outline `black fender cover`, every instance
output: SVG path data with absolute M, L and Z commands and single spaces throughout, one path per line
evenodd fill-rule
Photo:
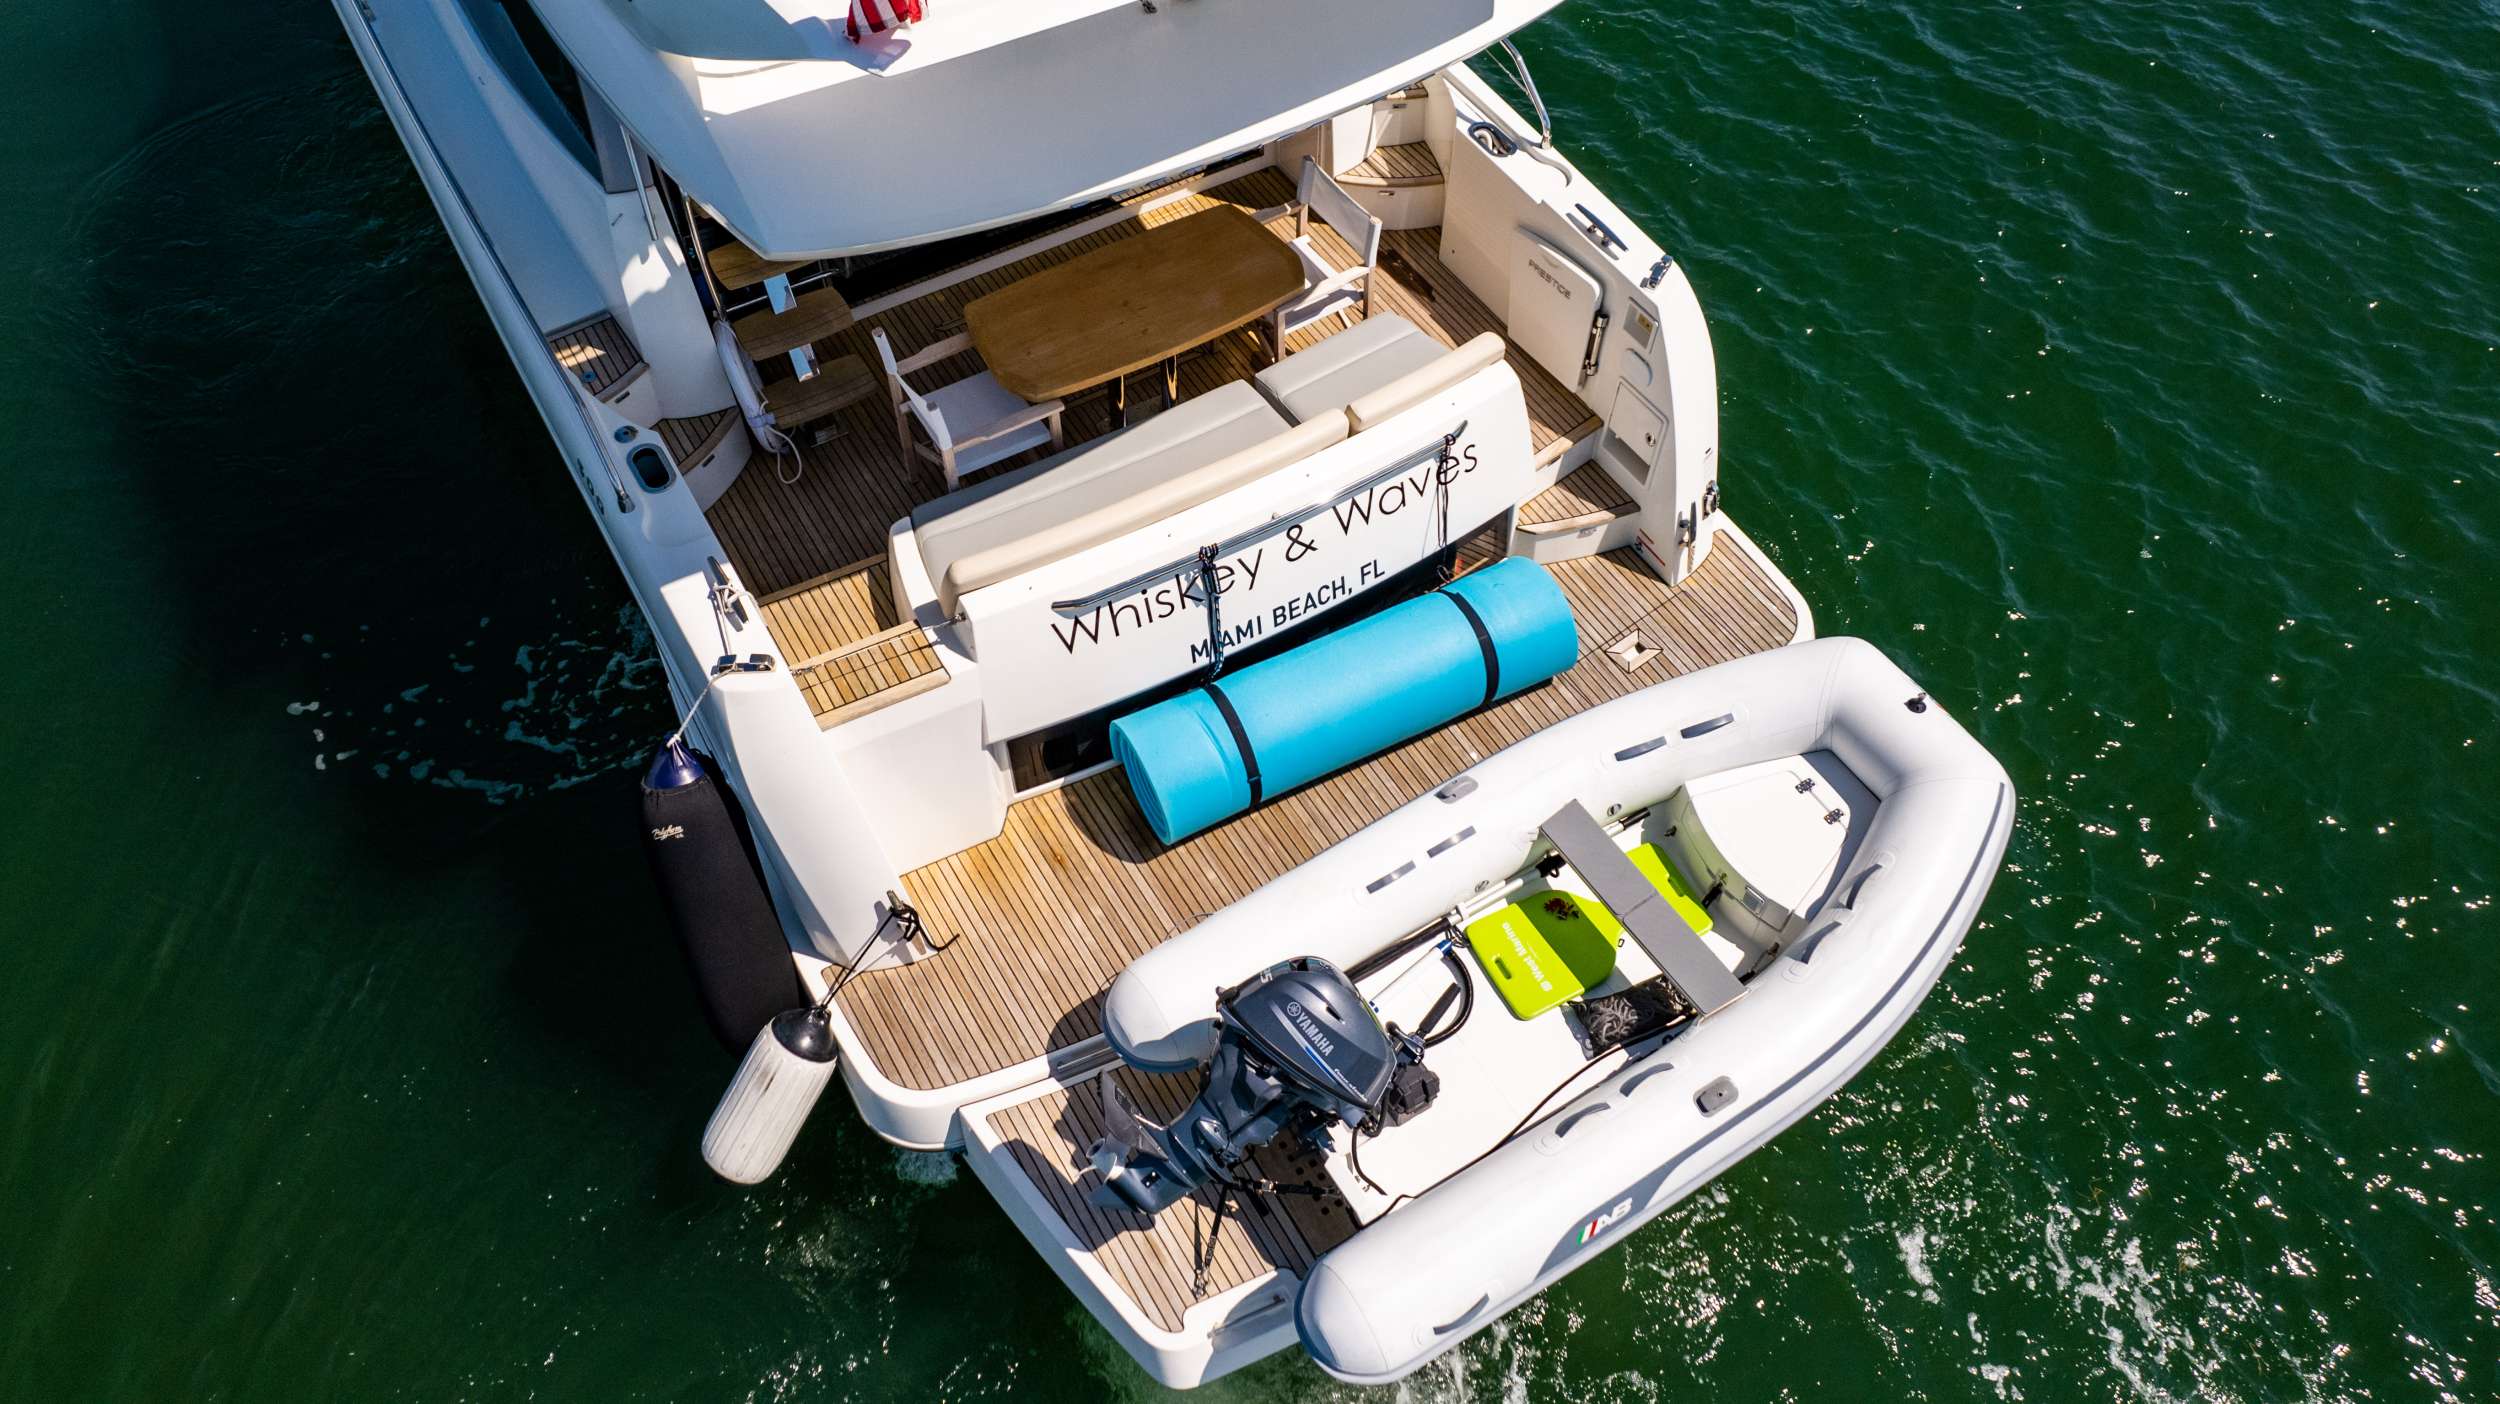
M 727 1050 L 742 1051 L 776 1014 L 808 1004 L 789 945 L 729 796 L 712 770 L 689 752 L 664 749 L 642 788 L 643 843 L 712 1030 Z

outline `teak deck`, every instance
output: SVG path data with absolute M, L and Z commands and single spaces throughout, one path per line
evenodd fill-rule
M 623 326 L 611 316 L 603 315 L 546 336 L 546 340 L 561 367 L 578 378 L 592 395 L 603 397 L 645 363 Z
M 1417 142 L 1377 147 L 1371 155 L 1339 177 L 1340 183 L 1385 185 L 1400 184 L 1428 184 L 1442 180 L 1441 168 L 1428 143 Z
M 827 442 L 800 434 L 804 473 L 797 485 L 783 486 L 767 461 L 754 462 L 706 513 L 749 591 L 766 597 L 885 550 L 889 524 L 944 492 L 937 469 L 903 453 L 885 397 L 875 394 L 822 420 Z M 825 362 L 846 353 L 877 365 L 870 329 L 883 326 L 900 357 L 963 329 L 962 305 L 1039 270 L 1221 203 L 1258 211 L 1290 201 L 1293 183 L 1276 170 L 1266 169 L 1147 210 L 1140 216 L 856 320 L 817 344 Z M 1439 261 L 1437 228 L 1388 232 L 1374 294 L 1376 310 L 1396 312 L 1451 347 L 1504 324 Z M 1514 348 L 1510 361 L 1524 384 L 1534 442 L 1544 451 L 1593 431 L 1597 421 L 1580 399 Z M 1263 364 L 1256 325 L 1225 336 L 1181 359 L 1181 394 L 1188 398 L 1250 376 Z M 1065 420 L 1068 440 L 1078 444 L 1108 431 L 1108 396 L 1099 390 L 1073 400 Z M 1356 252 L 1316 220 L 1311 231 L 1323 255 L 1341 267 L 1353 262 Z M 1159 368 L 1130 378 L 1130 404 L 1143 405 L 1160 396 Z M 967 376 L 981 368 L 970 354 L 928 369 L 932 384 Z M 1289 336 L 1288 351 L 1301 349 L 1342 328 L 1327 320 Z M 1282 240 L 1293 233 L 1288 215 L 1268 225 Z
M 1154 839 L 1117 769 L 1096 773 L 1013 805 L 999 837 L 904 875 L 904 886 L 941 951 L 917 963 L 863 974 L 845 988 L 839 1005 L 883 1075 L 913 1089 L 943 1088 L 1085 1040 L 1099 1031 L 1102 993 L 1134 957 L 1486 757 L 1570 715 L 1668 677 L 1791 642 L 1799 620 L 1775 580 L 1736 538 L 1721 531 L 1698 571 L 1671 591 L 1630 549 L 1565 561 L 1551 568 L 1579 620 L 1581 661 L 1558 678 L 1168 848 Z M 1636 627 L 1656 654 L 1629 671 L 1604 650 Z
M 1525 526 L 1541 526 L 1607 515 L 1634 506 L 1633 499 L 1609 473 L 1592 463 L 1574 470 L 1550 488 L 1520 506 L 1518 521 Z
M 893 603 L 890 565 L 881 557 L 834 572 L 763 600 L 764 619 L 820 725 L 831 726 L 860 710 L 873 697 L 883 706 L 944 682 L 946 674 L 934 645 L 923 631 L 900 622 Z
M 1206 1267 L 1205 1298 L 1279 1270 L 1299 1278 L 1322 1253 L 1352 1233 L 1352 1214 L 1337 1197 L 1240 1195 L 1209 1243 L 1216 1216 L 1215 1196 L 1205 1188 L 1154 1216 L 1093 1206 L 1087 1198 L 1098 1182 L 1087 1165 L 1090 1148 L 1104 1133 L 1098 1081 L 1086 1080 L 1072 1090 L 1056 1090 L 998 1113 L 989 1122 L 1001 1139 L 1001 1153 L 1037 1188 L 1082 1248 L 1164 1329 L 1178 1331 L 1187 1308 L 1199 1300 L 1198 1268 Z M 1195 1079 L 1145 1074 L 1125 1067 L 1112 1072 L 1141 1113 L 1166 1124 L 1183 1112 L 1195 1093 Z M 1308 1153 L 1269 1147 L 1254 1157 L 1261 1174 L 1281 1184 L 1326 1184 Z M 1269 1303 L 1255 1299 L 1242 1310 L 1257 1310 Z M 1279 1285 L 1278 1294 L 1289 1298 L 1295 1289 Z

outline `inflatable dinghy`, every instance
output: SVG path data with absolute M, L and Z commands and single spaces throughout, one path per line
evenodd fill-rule
M 1301 1285 L 1294 1319 L 1306 1350 L 1335 1377 L 1362 1384 L 1394 1381 L 1459 1343 L 1714 1177 L 1832 1095 L 1899 1031 L 1956 952 L 2002 860 L 2016 801 L 2003 767 L 1878 650 L 1855 639 L 1822 639 L 1738 660 L 1659 684 L 1569 718 L 1486 760 L 1133 962 L 1110 989 L 1104 1023 L 1114 1051 L 1140 1070 L 1207 1069 L 1197 1101 L 1166 1128 L 1107 1095 L 1104 1139 L 1092 1156 L 1097 1202 L 1152 1213 L 1202 1184 L 1244 1189 L 1257 1146 L 1294 1136 L 1315 1152 L 1325 1181 L 1305 1188 L 1342 1199 L 1357 1228 L 1316 1260 Z

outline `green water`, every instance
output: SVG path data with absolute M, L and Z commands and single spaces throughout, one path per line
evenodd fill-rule
M 1824 633 L 1859 632 L 1894 652 L 2002 757 L 2024 794 L 2021 826 L 1983 922 L 1919 1018 L 1846 1094 L 1711 1188 L 1406 1387 L 1421 1399 L 2492 1399 L 2500 1390 L 2495 887 L 2500 887 L 2500 592 L 2500 8 L 2474 4 L 1578 3 L 1524 38 L 1570 150 L 1684 262 L 1716 328 L 1729 506 L 1814 601 Z M 21 2 L 1 10 L 0 421 L 8 448 L 0 833 L 0 1398 L 896 1398 L 1152 1394 L 966 1175 L 820 1116 L 787 1175 L 753 1194 L 711 1183 L 693 1145 L 729 1068 L 698 1025 L 632 840 L 632 770 L 667 708 L 625 594 L 325 5 Z M 1276 1358 L 1206 1392 L 1230 1399 L 1349 1397 L 1299 1357 Z

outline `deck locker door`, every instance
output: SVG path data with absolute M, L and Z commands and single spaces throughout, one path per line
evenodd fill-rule
M 1541 239 L 1521 229 L 1515 233 L 1508 284 L 1507 330 L 1509 338 L 1566 387 L 1580 387 L 1594 323 L 1601 308 L 1601 287 L 1596 277 Z

